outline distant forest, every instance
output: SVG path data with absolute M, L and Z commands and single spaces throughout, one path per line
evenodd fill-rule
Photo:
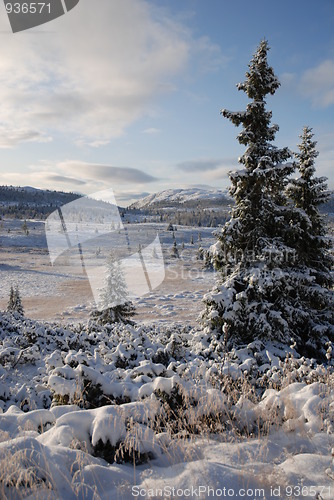
M 0 216 L 8 218 L 29 219 L 44 219 L 57 208 L 82 196 L 78 194 L 46 190 L 39 190 L 31 188 L 25 188 L 9 186 L 0 186 Z

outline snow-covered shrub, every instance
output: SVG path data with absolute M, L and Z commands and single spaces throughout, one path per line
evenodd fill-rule
M 59 408 L 63 405 L 75 405 L 88 410 L 106 406 L 121 407 L 126 404 L 145 401 L 153 397 L 159 402 L 159 410 L 149 427 L 157 433 L 168 430 L 170 435 L 221 432 L 227 430 L 242 434 L 250 435 L 271 427 L 268 421 L 284 423 L 275 409 L 270 417 L 264 412 L 265 419 L 251 412 L 252 405 L 258 405 L 266 390 L 280 391 L 293 383 L 332 385 L 332 365 L 324 366 L 309 358 L 299 357 L 293 344 L 288 350 L 284 344 L 256 341 L 225 353 L 219 350 L 219 342 L 203 331 L 193 331 L 178 325 L 161 326 L 101 325 L 69 325 L 65 328 L 58 325 L 43 325 L 34 321 L 16 319 L 9 315 L 1 315 L 0 320 L 0 358 L 3 364 L 0 371 L 0 382 L 7 389 L 1 392 L 0 407 L 5 411 L 13 403 L 25 411 L 42 408 Z M 35 333 L 35 343 L 27 347 L 25 335 L 27 331 Z M 31 361 L 21 363 L 19 358 L 21 351 L 33 354 Z M 251 419 L 246 422 L 246 415 Z
M 92 320 L 103 325 L 107 324 L 116 323 L 135 324 L 131 318 L 135 315 L 135 307 L 131 301 L 120 304 L 101 310 L 93 310 L 91 314 Z
M 147 462 L 153 459 L 157 456 L 154 452 L 157 447 L 154 443 L 154 432 L 146 426 L 136 423 L 134 424 L 128 424 L 128 428 L 124 428 L 124 433 L 120 433 L 116 441 L 115 440 L 105 439 L 105 437 L 99 439 L 93 447 L 93 455 L 102 458 L 110 463 L 129 463 L 139 465 Z

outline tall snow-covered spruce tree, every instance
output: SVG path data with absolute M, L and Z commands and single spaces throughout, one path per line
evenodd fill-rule
M 280 84 L 267 60 L 269 45 L 264 39 L 260 44 L 249 65 L 245 81 L 238 85 L 238 90 L 244 91 L 250 100 L 245 111 L 233 112 L 223 109 L 220 113 L 236 126 L 244 126 L 237 138 L 240 144 L 246 146 L 246 150 L 239 160 L 243 168 L 230 174 L 231 184 L 230 193 L 236 201 L 230 219 L 217 235 L 217 241 L 212 250 L 215 266 L 218 271 L 219 279 L 214 289 L 204 297 L 206 308 L 202 315 L 202 321 L 211 339 L 212 346 L 230 348 L 234 345 L 246 344 L 255 340 L 274 341 L 289 345 L 293 337 L 300 353 L 318 353 L 333 330 L 332 312 L 328 301 L 318 299 L 332 292 L 322 284 L 316 284 L 305 259 L 300 261 L 300 221 L 305 219 L 303 211 L 294 205 L 287 195 L 288 181 L 296 166 L 290 160 L 292 154 L 288 148 L 278 148 L 272 144 L 278 129 L 278 125 L 271 125 L 272 112 L 266 110 L 266 95 L 274 95 Z

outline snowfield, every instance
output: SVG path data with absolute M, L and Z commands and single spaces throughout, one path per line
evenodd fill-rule
M 140 326 L 111 325 L 103 327 L 96 324 L 57 326 L 3 314 L 0 318 L 1 407 L 3 412 L 0 416 L 0 490 L 2 498 L 107 499 L 111 498 L 130 499 L 134 497 L 159 498 L 177 497 L 212 498 L 224 497 L 241 498 L 245 489 L 249 498 L 297 498 L 299 489 L 305 498 L 332 498 L 334 473 L 331 452 L 333 446 L 334 418 L 333 370 L 308 359 L 297 359 L 292 347 L 286 355 L 280 346 L 255 343 L 233 352 L 223 363 L 217 354 L 216 347 L 201 331 L 183 327 L 179 324 Z
M 28 221 L 29 235 L 23 235 L 19 221 L 4 221 L 1 236 L 1 308 L 5 311 L 10 285 L 19 284 L 27 317 L 0 312 L 0 499 L 70 499 L 195 498 L 306 498 L 331 499 L 334 491 L 334 466 L 332 457 L 334 426 L 334 381 L 332 351 L 329 345 L 326 366 L 306 358 L 299 358 L 292 344 L 288 351 L 280 344 L 255 342 L 224 355 L 223 346 L 199 327 L 196 319 L 203 308 L 202 297 L 211 288 L 215 278 L 213 271 L 203 269 L 203 262 L 197 259 L 198 247 L 208 248 L 213 242 L 212 229 L 178 227 L 174 233 L 181 259 L 171 257 L 173 234 L 162 224 L 151 224 L 161 239 L 166 267 L 166 279 L 160 287 L 136 301 L 137 313 L 134 326 L 118 324 L 101 326 L 90 320 L 88 314 L 92 307 L 92 296 L 87 279 L 69 255 L 62 258 L 57 266 L 51 267 L 47 254 L 43 223 Z M 145 231 L 150 225 L 133 225 L 134 230 Z
M 45 232 L 45 223 L 40 221 L 27 221 L 29 234 L 25 235 L 22 229 L 22 221 L 14 220 L 4 220 L 0 226 L 0 277 L 2 285 L 0 289 L 0 309 L 6 309 L 11 286 L 19 285 L 27 317 L 31 318 L 62 321 L 86 321 L 94 303 L 94 299 L 87 275 L 83 272 L 77 249 L 65 252 L 52 267 L 48 253 Z M 139 243 L 144 247 L 159 235 L 163 251 L 166 270 L 165 279 L 161 286 L 142 297 L 136 298 L 137 315 L 138 321 L 169 321 L 170 317 L 181 321 L 185 319 L 194 324 L 202 304 L 202 297 L 212 285 L 214 278 L 212 272 L 204 272 L 202 263 L 197 260 L 198 247 L 208 248 L 214 241 L 213 228 L 202 228 L 178 227 L 174 234 L 181 259 L 172 259 L 170 255 L 173 243 L 173 233 L 166 230 L 167 224 L 140 224 L 130 223 L 125 225 L 133 240 L 133 251 L 138 250 Z M 124 240 L 121 238 L 112 242 L 122 244 Z M 93 250 L 88 248 L 88 260 L 91 256 Z M 98 245 L 105 245 L 104 241 L 99 238 Z M 190 244 L 192 237 L 194 242 Z

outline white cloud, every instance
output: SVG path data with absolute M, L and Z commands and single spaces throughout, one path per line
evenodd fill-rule
M 314 68 L 307 70 L 303 75 L 300 82 L 300 88 L 304 95 L 311 98 L 314 105 L 318 107 L 327 107 L 334 104 L 334 60 L 327 59 Z
M 149 4 L 144 0 L 81 0 L 77 7 L 67 15 L 37 29 L 6 36 L 6 44 L 0 45 L 0 121 L 6 129 L 12 129 L 18 125 L 36 140 L 43 140 L 45 133 L 59 132 L 73 136 L 76 141 L 97 147 L 123 134 L 126 127 L 142 116 L 153 114 L 152 96 L 171 91 L 174 87 L 173 78 L 185 70 L 190 60 L 193 40 L 187 28 L 173 20 L 167 12 Z M 217 47 L 211 46 L 208 39 L 200 42 L 201 54 L 208 53 L 207 59 L 209 66 L 211 55 L 215 62 L 219 54 Z M 8 18 L 0 16 L 0 30 L 9 30 Z
M 198 173 L 204 172 L 206 173 L 212 171 L 222 170 L 227 173 L 228 171 L 232 169 L 235 162 L 235 158 L 216 158 L 212 159 L 208 158 L 209 159 L 197 159 L 184 161 L 177 164 L 177 168 L 184 172 L 191 173 L 195 172 Z M 213 178 L 217 178 L 214 175 Z
M 234 168 L 229 167 L 225 167 L 217 170 L 216 171 L 209 174 L 208 177 L 209 180 L 214 181 L 223 180 L 228 181 L 229 179 L 229 172 L 234 170 L 236 169 L 234 165 Z
M 159 134 L 161 131 L 160 129 L 152 127 L 153 128 L 148 128 L 144 130 L 143 131 L 144 134 L 153 135 Z
M 202 73 L 214 72 L 224 66 L 229 62 L 231 58 L 223 54 L 222 53 L 219 45 L 213 44 L 211 40 L 206 36 L 204 36 L 194 41 L 193 46 L 193 51 L 196 56 L 198 63 L 198 71 Z
M 17 172 L 11 172 L 0 174 L 0 184 L 29 185 L 40 188 L 50 189 L 50 185 L 54 190 L 76 191 L 78 190 L 83 193 L 90 194 L 98 190 L 111 188 L 116 192 L 121 194 L 127 191 L 134 194 L 139 191 L 142 192 L 143 187 L 150 185 L 160 180 L 139 169 L 131 167 L 118 167 L 101 164 L 97 164 L 74 160 L 68 160 L 55 163 L 51 163 L 43 161 L 36 165 L 31 165 L 24 174 Z M 127 198 L 123 194 L 121 198 Z
M 156 178 L 136 168 L 130 167 L 118 167 L 100 164 L 87 163 L 82 161 L 71 160 L 58 163 L 55 168 L 66 175 L 71 174 L 74 178 L 90 181 L 88 180 L 93 180 L 108 183 L 114 183 L 129 184 L 127 183 L 141 184 L 150 183 L 157 180 Z
M 26 129 L 18 129 L 20 128 L 12 129 L 4 126 L 0 126 L 0 148 L 12 148 L 23 142 L 48 142 L 53 139 L 37 131 Z
M 279 75 L 279 79 L 283 87 L 284 86 L 289 86 L 295 84 L 296 80 L 296 73 L 286 72 Z

